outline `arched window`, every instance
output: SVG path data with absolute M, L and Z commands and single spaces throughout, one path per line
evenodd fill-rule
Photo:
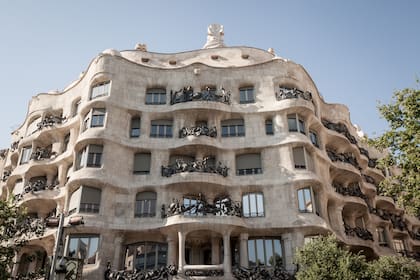
M 154 217 L 156 214 L 156 203 L 157 195 L 155 192 L 147 191 L 145 192 L 141 192 L 136 195 L 135 212 L 135 217 Z
M 243 215 L 245 217 L 263 217 L 264 215 L 264 203 L 263 194 L 261 193 L 250 193 L 243 195 L 242 199 Z

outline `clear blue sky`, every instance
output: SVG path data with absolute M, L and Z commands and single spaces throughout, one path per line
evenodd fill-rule
M 167 53 L 199 49 L 205 44 L 207 26 L 212 23 L 224 24 L 225 31 L 225 43 L 229 46 L 250 46 L 263 49 L 274 48 L 278 56 L 290 59 L 304 66 L 311 76 L 327 102 L 346 104 L 350 109 L 352 120 L 371 136 L 382 132 L 388 125 L 380 119 L 376 106 L 378 101 L 388 103 L 394 91 L 407 87 L 416 87 L 415 79 L 420 76 L 420 1 L 389 1 L 385 0 L 329 1 L 314 0 L 266 1 L 225 0 L 201 1 L 196 0 L 110 1 L 83 0 L 61 1 L 14 1 L 0 0 L 0 84 L 2 103 L 0 114 L 0 149 L 10 146 L 10 133 L 23 122 L 31 96 L 54 89 L 63 89 L 83 71 L 94 57 L 102 51 L 109 48 L 120 50 L 133 49 L 136 43 L 147 43 L 149 51 Z

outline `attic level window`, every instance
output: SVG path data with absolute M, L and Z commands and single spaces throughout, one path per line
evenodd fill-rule
M 106 96 L 109 95 L 110 87 L 110 81 L 106 81 L 94 85 L 91 90 L 91 100 L 102 96 Z
M 149 105 L 161 105 L 166 104 L 166 90 L 163 88 L 151 88 L 146 90 L 146 104 Z

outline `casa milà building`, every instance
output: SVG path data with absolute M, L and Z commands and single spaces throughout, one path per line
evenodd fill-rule
M 33 238 L 17 255 L 13 275 L 24 274 L 47 265 L 53 254 L 82 259 L 83 279 L 103 279 L 108 264 L 114 270 L 151 270 L 168 265 L 176 265 L 179 278 L 198 276 L 214 279 L 233 279 L 235 267 L 274 266 L 279 265 L 292 273 L 295 269 L 293 258 L 295 250 L 314 237 L 332 233 L 352 251 L 361 252 L 369 258 L 385 255 L 403 254 L 418 258 L 420 250 L 420 220 L 404 213 L 391 198 L 378 195 L 376 186 L 387 174 L 375 168 L 375 161 L 381 154 L 366 145 L 359 136 L 360 132 L 352 125 L 346 105 L 326 103 L 309 75 L 301 65 L 275 55 L 274 50 L 267 51 L 250 47 L 228 47 L 223 44 L 223 26 L 211 25 L 208 30 L 207 42 L 202 49 L 171 54 L 154 53 L 147 50 L 145 45 L 138 44 L 135 49 L 126 51 L 106 50 L 93 59 L 81 76 L 62 91 L 38 94 L 30 102 L 25 121 L 12 135 L 12 147 L 2 151 L 1 199 L 13 196 L 28 209 L 28 213 L 47 226 L 43 238 Z M 42 257 L 28 261 L 23 257 L 36 253 Z M 61 240 L 55 240 L 60 229 L 62 234 Z M 59 228 L 60 213 L 65 218 Z

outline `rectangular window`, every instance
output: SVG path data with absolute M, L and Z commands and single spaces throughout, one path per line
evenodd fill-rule
M 273 124 L 272 120 L 266 120 L 265 123 L 265 127 L 266 135 L 274 135 Z
M 253 103 L 255 102 L 254 95 L 254 88 L 252 87 L 245 87 L 239 89 L 240 95 L 240 103 L 242 104 Z
M 283 256 L 281 241 L 280 239 L 260 238 L 254 238 L 248 240 L 248 259 L 250 267 L 261 266 L 271 267 L 283 265 L 282 254 Z
M 106 82 L 99 83 L 93 86 L 91 90 L 91 100 L 99 97 L 109 95 L 110 83 L 110 81 L 106 81 Z
M 317 147 L 319 148 L 319 146 L 318 137 L 316 133 L 312 131 L 309 132 L 309 137 L 312 144 Z
M 99 145 L 89 145 L 88 148 L 87 167 L 101 167 L 102 163 L 102 160 L 103 146 Z
M 243 212 L 243 216 L 246 217 L 263 217 L 264 215 L 264 207 L 263 194 L 259 193 L 249 193 L 244 195 L 243 194 L 242 200 Z
M 104 126 L 104 123 L 106 111 L 104 108 L 93 108 L 92 110 L 92 114 L 90 127 L 100 127 Z
M 149 105 L 161 105 L 166 104 L 166 90 L 164 89 L 159 88 L 156 88 L 152 89 L 147 89 L 146 96 L 146 104 Z
M 172 121 L 170 120 L 166 121 L 160 120 L 156 120 L 158 121 L 152 121 L 151 124 L 151 130 L 150 137 L 159 138 L 172 138 L 173 134 L 172 129 Z
M 401 239 L 394 239 L 393 242 L 395 251 L 398 253 L 402 254 L 402 256 L 405 252 L 405 245 L 403 240 Z
M 303 134 L 306 134 L 305 125 L 303 118 L 296 114 L 292 114 L 287 116 L 288 118 L 288 122 L 289 132 L 299 132 Z
M 311 188 L 304 188 L 298 190 L 298 207 L 300 212 L 309 213 L 309 212 L 312 213 L 313 211 L 312 193 Z
M 388 246 L 386 235 L 385 228 L 382 227 L 378 227 L 376 230 L 378 239 L 378 243 L 380 246 L 384 246 L 384 247 Z
M 202 216 L 202 212 L 198 212 L 199 205 L 198 204 L 202 202 L 196 197 L 184 197 L 183 201 L 183 205 L 186 211 L 185 210 L 184 215 L 197 216 Z
M 293 149 L 293 153 L 294 165 L 296 169 L 306 169 L 305 153 L 305 151 L 304 147 L 296 147 L 294 148 Z
M 245 130 L 244 121 L 241 119 L 232 119 L 230 120 L 226 120 L 222 121 L 221 125 L 222 129 L 222 137 L 236 137 L 245 136 Z
M 236 175 L 245 175 L 262 174 L 261 159 L 261 158 L 260 154 L 242 154 L 244 155 L 240 155 L 236 156 Z
M 136 153 L 134 157 L 134 162 L 133 173 L 136 174 L 148 174 L 150 173 L 151 155 L 150 153 Z
M 99 235 L 91 235 L 89 236 L 70 236 L 68 244 L 67 252 L 67 256 L 74 258 L 84 259 L 84 264 L 95 264 L 99 245 Z
M 166 266 L 167 262 L 167 255 L 168 249 L 166 243 L 144 242 L 139 243 L 128 245 L 126 252 L 125 267 L 130 271 L 136 270 L 138 271 L 153 270 L 162 267 Z
M 140 117 L 134 117 L 131 119 L 130 136 L 132 138 L 136 138 L 140 136 L 140 125 L 141 121 Z
M 20 164 L 23 164 L 29 162 L 29 161 L 31 157 L 32 152 L 32 148 L 31 146 L 27 146 L 22 148 Z
M 135 214 L 136 217 L 152 217 L 156 215 L 156 204 L 157 194 L 154 192 L 141 192 L 136 195 Z
M 101 197 L 101 190 L 96 188 L 86 186 L 82 186 L 82 191 L 80 200 L 79 213 L 99 213 Z

